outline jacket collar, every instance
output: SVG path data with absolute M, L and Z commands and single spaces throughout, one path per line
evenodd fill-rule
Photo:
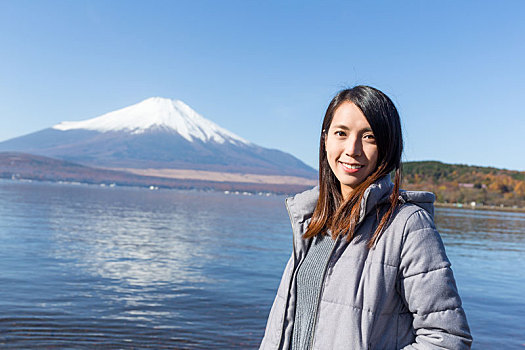
M 318 200 L 319 194 L 319 186 L 313 188 L 286 199 L 286 204 L 290 218 L 293 232 L 294 255 L 297 261 L 301 260 L 305 255 L 311 240 L 302 238 L 309 223 Z M 387 201 L 393 187 L 390 176 L 386 175 L 367 188 L 361 203 L 361 210 L 358 224 L 360 224 L 369 213 L 378 205 Z
M 319 195 L 319 188 L 317 185 L 316 187 L 286 199 L 286 202 L 292 224 L 297 223 L 301 224 L 310 219 L 316 206 Z M 362 222 L 367 215 L 378 205 L 387 202 L 390 194 L 393 188 L 393 184 L 388 174 L 367 188 L 361 203 L 361 209 L 358 223 Z
M 376 182 L 369 186 L 365 191 L 361 204 L 360 216 L 359 217 L 358 224 L 360 224 L 369 213 L 380 204 L 386 203 L 389 201 L 389 197 L 394 185 L 393 184 L 390 178 L 390 175 L 385 175 L 380 179 Z

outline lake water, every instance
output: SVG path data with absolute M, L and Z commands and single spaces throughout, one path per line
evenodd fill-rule
M 249 196 L 211 192 L 163 190 L 154 191 L 136 188 L 103 188 L 94 186 L 0 181 L 0 348 L 94 349 L 252 349 L 257 347 L 263 334 L 266 320 L 282 271 L 291 251 L 291 229 L 282 196 Z M 436 209 L 436 222 L 444 240 L 475 340 L 473 349 L 525 349 L 525 213 L 486 212 L 456 209 Z

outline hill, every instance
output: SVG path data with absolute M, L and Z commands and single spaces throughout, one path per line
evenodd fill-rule
M 425 190 L 435 192 L 437 202 L 470 204 L 474 202 L 478 205 L 517 207 L 525 208 L 525 172 L 515 171 L 488 167 L 472 166 L 457 164 L 448 164 L 434 161 L 403 162 L 404 183 L 403 187 L 408 190 Z
M 0 152 L 0 179 L 24 180 L 83 183 L 87 184 L 146 187 L 151 188 L 168 188 L 189 189 L 254 192 L 268 192 L 286 194 L 296 193 L 312 187 L 315 181 L 308 182 L 303 178 L 267 176 L 249 177 L 226 173 L 221 178 L 221 173 L 212 173 L 213 177 L 201 176 L 197 180 L 193 173 L 185 176 L 172 176 L 163 173 L 152 175 L 132 173 L 128 171 L 121 171 L 91 167 L 67 161 L 41 156 L 12 152 Z

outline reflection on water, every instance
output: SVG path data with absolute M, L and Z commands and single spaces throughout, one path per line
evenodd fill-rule
M 2 347 L 25 348 L 196 349 L 222 348 L 235 349 L 256 348 L 263 333 L 267 315 L 285 263 L 291 251 L 291 230 L 282 197 L 240 196 L 200 192 L 62 185 L 0 181 L 0 311 L 0 343 Z M 497 348 L 504 343 L 506 349 L 523 349 L 525 329 L 523 289 L 525 282 L 524 269 L 525 214 L 449 209 L 436 209 L 436 222 L 447 248 L 475 339 L 475 349 Z
M 437 209 L 436 222 L 444 236 L 445 234 L 449 240 L 449 244 L 454 244 L 461 245 L 469 249 L 482 247 L 486 249 L 509 250 L 523 251 L 525 248 L 521 243 L 525 243 L 524 229 L 525 225 L 525 213 L 513 213 L 489 211 L 477 211 L 469 209 L 448 209 L 441 208 Z
M 0 284 L 10 287 L 0 289 L 0 344 L 17 348 L 33 348 L 45 346 L 131 348 L 254 348 L 260 339 L 275 285 L 275 275 L 279 274 L 289 253 L 288 225 L 282 197 L 250 197 L 186 191 L 153 191 L 129 188 L 107 188 L 1 182 L 0 191 L 0 237 L 4 244 L 0 249 Z
M 522 349 L 525 342 L 525 300 L 523 296 L 525 285 L 525 227 L 525 213 L 511 213 L 491 211 L 476 211 L 469 209 L 447 209 L 439 208 L 436 213 L 436 222 L 447 248 L 447 252 L 452 261 L 453 267 L 475 341 L 474 348 L 481 349 L 501 348 L 503 343 L 505 349 Z
M 50 221 L 56 246 L 53 252 L 57 259 L 76 259 L 78 268 L 100 277 L 118 280 L 130 285 L 143 286 L 166 283 L 176 280 L 183 283 L 198 282 L 207 282 L 201 268 L 202 258 L 206 258 L 205 246 L 196 244 L 196 237 L 192 233 L 193 229 L 183 227 L 182 223 L 190 222 L 190 213 L 180 210 L 173 212 L 148 212 L 135 208 L 124 211 L 118 208 L 102 208 L 97 205 L 90 208 L 84 208 L 82 212 L 61 208 L 54 208 Z M 202 227 L 207 223 L 204 219 L 199 230 L 203 237 L 211 228 Z

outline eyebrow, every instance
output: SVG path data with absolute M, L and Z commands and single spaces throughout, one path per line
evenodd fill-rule
M 334 125 L 329 128 L 340 129 L 349 130 L 351 129 L 342 124 L 338 124 L 340 125 Z M 366 128 L 359 131 L 363 132 L 372 132 L 374 131 L 370 128 Z

